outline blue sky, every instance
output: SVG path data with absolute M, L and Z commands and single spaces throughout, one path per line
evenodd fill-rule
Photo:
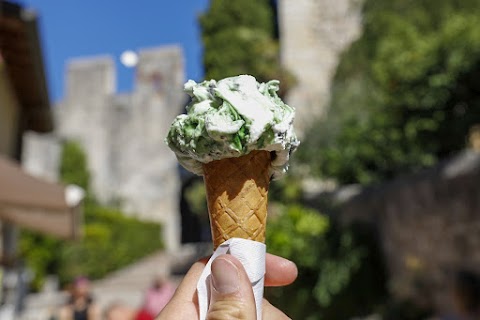
M 120 63 L 119 58 L 122 52 L 126 50 L 134 50 L 168 44 L 178 44 L 183 47 L 186 65 L 186 77 L 196 80 L 201 80 L 203 76 L 202 57 L 202 49 L 197 17 L 208 8 L 208 0 L 115 0 L 17 0 L 22 4 L 37 11 L 40 17 L 40 29 L 50 94 L 52 102 L 58 102 L 63 96 L 65 62 L 72 58 L 84 56 L 103 55 L 107 54 L 115 58 L 117 65 L 117 89 L 121 92 L 130 90 L 132 82 L 133 70 L 125 67 Z

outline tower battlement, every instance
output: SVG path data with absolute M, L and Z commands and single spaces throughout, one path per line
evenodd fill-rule
M 73 59 L 67 62 L 66 73 L 66 99 L 70 99 L 72 100 L 100 96 L 111 95 L 115 93 L 116 73 L 115 64 L 113 58 L 110 56 L 93 56 L 95 57 L 79 58 Z

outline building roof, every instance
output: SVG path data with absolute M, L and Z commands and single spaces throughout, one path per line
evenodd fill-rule
M 42 52 L 39 37 L 36 14 L 32 11 L 25 10 L 21 6 L 4 0 L 0 0 L 0 59 L 3 59 L 7 69 L 8 74 L 20 105 L 23 109 L 24 125 L 24 130 L 31 130 L 39 132 L 48 132 L 53 130 L 53 117 L 50 108 L 50 103 L 45 76 Z

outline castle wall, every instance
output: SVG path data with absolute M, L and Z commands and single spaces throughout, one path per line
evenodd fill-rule
M 340 55 L 361 33 L 361 1 L 357 0 L 278 0 L 278 7 L 281 53 L 282 64 L 295 76 L 297 82 L 295 87 L 288 93 L 286 100 L 289 105 L 293 106 L 297 109 L 295 125 L 300 137 L 303 131 L 318 117 L 322 116 L 329 102 L 331 82 L 338 64 Z
M 112 176 L 110 159 L 111 147 L 111 140 L 108 134 L 109 128 L 118 125 L 113 122 L 113 109 L 110 103 L 115 90 L 115 64 L 110 56 L 100 57 L 79 58 L 70 61 L 67 66 L 66 81 L 66 97 L 55 109 L 56 123 L 56 134 L 63 140 L 74 140 L 79 142 L 87 155 L 89 168 L 92 178 L 92 189 L 101 202 L 108 202 L 115 194 L 111 182 Z
M 22 167 L 33 176 L 40 177 L 45 180 L 51 182 L 59 182 L 59 172 L 61 152 L 61 144 L 58 138 L 55 134 L 41 134 L 29 131 L 29 132 L 24 133 L 22 150 Z
M 455 157 L 435 167 L 365 190 L 342 206 L 341 215 L 344 222 L 363 221 L 376 226 L 390 276 L 389 289 L 397 297 L 423 303 L 434 308 L 441 313 L 452 310 L 451 289 L 456 272 L 467 270 L 480 274 L 480 253 L 478 249 L 480 245 L 480 153 L 472 150 L 466 150 Z
M 120 112 L 116 112 L 117 122 L 123 126 L 116 126 L 112 135 L 118 137 L 113 152 L 116 159 L 117 171 L 115 175 L 120 180 L 117 184 L 119 198 L 124 201 L 124 210 L 131 212 L 137 212 L 138 217 L 145 218 L 155 217 L 166 226 L 167 238 L 175 238 L 178 244 L 180 231 L 180 225 L 179 202 L 180 182 L 177 175 L 177 161 L 173 153 L 166 145 L 164 141 L 169 127 L 175 116 L 182 112 L 186 101 L 186 96 L 182 90 L 185 81 L 182 52 L 178 47 L 172 46 L 157 50 L 153 49 L 140 51 L 138 67 L 137 65 L 135 88 L 129 99 L 130 106 L 119 106 Z
M 182 49 L 176 46 L 140 50 L 133 92 L 126 94 L 115 94 L 115 70 L 114 61 L 109 57 L 99 57 L 75 59 L 67 64 L 66 98 L 55 108 L 56 122 L 56 131 L 54 136 L 26 136 L 26 167 L 38 175 L 45 176 L 53 176 L 58 170 L 60 152 L 54 152 L 47 156 L 39 156 L 48 145 L 53 150 L 62 140 L 75 140 L 81 144 L 87 155 L 89 168 L 92 177 L 91 186 L 95 194 L 101 202 L 119 204 L 126 213 L 144 220 L 161 222 L 164 226 L 165 242 L 168 249 L 175 249 L 180 244 L 180 225 L 179 202 L 180 183 L 177 173 L 177 159 L 164 142 L 168 129 L 174 117 L 182 112 L 187 97 L 182 91 L 184 80 L 184 67 Z

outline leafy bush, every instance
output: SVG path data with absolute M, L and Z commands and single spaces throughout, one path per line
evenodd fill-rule
M 118 210 L 99 206 L 94 206 L 88 209 L 89 215 L 94 215 L 95 219 L 85 225 L 85 238 L 80 242 L 76 243 L 72 243 L 66 246 L 61 254 L 61 260 L 64 262 L 60 268 L 60 276 L 63 281 L 67 281 L 79 275 L 87 275 L 93 278 L 100 278 L 110 272 L 135 261 L 156 250 L 162 248 L 161 237 L 161 226 L 155 223 L 141 222 L 134 218 L 128 217 Z
M 325 315 L 334 300 L 349 284 L 352 278 L 360 268 L 365 251 L 354 243 L 353 235 L 349 232 L 341 232 L 333 226 L 330 218 L 312 209 L 306 208 L 296 204 L 286 206 L 278 204 L 272 207 L 272 213 L 267 230 L 267 245 L 269 252 L 291 259 L 297 264 L 299 271 L 299 278 L 291 286 L 266 290 L 266 295 L 274 305 L 278 305 L 291 317 L 295 319 L 326 319 Z M 350 310 L 354 315 L 356 310 Z
M 204 219 L 208 219 L 208 208 L 206 198 L 206 191 L 205 186 L 203 180 L 195 180 L 185 191 L 185 197 L 190 206 L 193 213 Z

